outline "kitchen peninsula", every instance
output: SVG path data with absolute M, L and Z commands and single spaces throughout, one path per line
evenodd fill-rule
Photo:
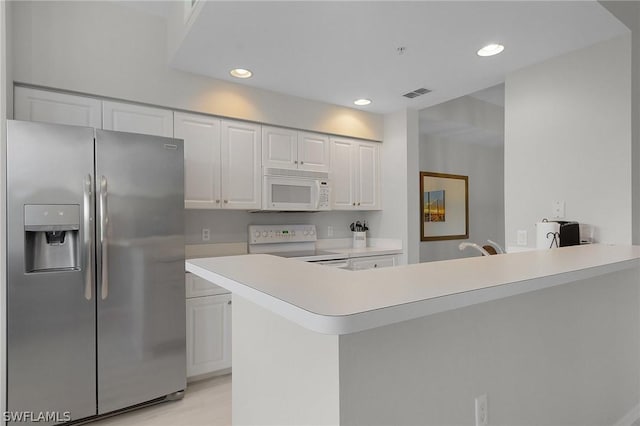
M 613 424 L 639 402 L 640 354 L 640 247 L 593 245 L 428 263 L 376 270 L 347 271 L 264 255 L 187 260 L 187 270 L 233 292 L 233 424 L 474 424 L 474 398 L 487 394 L 491 424 Z

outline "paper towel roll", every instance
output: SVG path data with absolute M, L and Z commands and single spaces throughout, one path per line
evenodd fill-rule
M 560 227 L 559 223 L 555 222 L 537 222 L 536 225 L 536 245 L 537 249 L 545 249 L 556 248 L 559 243 L 559 231 Z M 554 242 L 554 235 L 556 236 L 556 240 Z

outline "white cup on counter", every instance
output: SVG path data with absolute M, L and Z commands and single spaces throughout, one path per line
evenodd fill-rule
M 353 248 L 366 248 L 367 246 L 367 240 L 366 231 L 361 231 L 363 232 L 352 232 L 353 236 Z

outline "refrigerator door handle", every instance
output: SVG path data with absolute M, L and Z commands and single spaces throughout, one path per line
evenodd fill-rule
M 100 229 L 101 261 L 101 297 L 104 301 L 108 296 L 108 250 L 107 231 L 108 223 L 107 200 L 107 179 L 102 175 L 100 186 Z
M 83 205 L 84 245 L 85 263 L 84 267 L 85 279 L 84 297 L 88 300 L 92 300 L 92 293 L 94 277 L 93 245 L 92 214 L 91 216 L 93 191 L 92 190 L 92 178 L 89 173 L 84 179 L 83 198 Z

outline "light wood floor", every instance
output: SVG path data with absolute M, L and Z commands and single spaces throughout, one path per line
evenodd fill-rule
M 141 426 L 174 426 L 178 425 L 191 426 L 205 425 L 210 426 L 224 426 L 231 425 L 231 374 L 189 384 L 185 393 L 185 397 L 179 401 L 168 402 L 122 414 L 89 424 L 88 426 L 128 426 L 132 425 Z

